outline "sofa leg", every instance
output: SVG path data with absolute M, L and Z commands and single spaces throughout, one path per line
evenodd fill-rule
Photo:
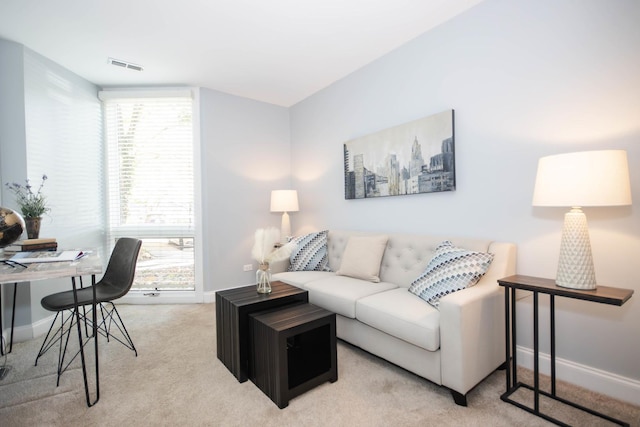
M 456 391 L 452 390 L 450 390 L 455 403 L 458 405 L 466 407 L 467 405 L 467 400 L 466 395 L 464 395 Z

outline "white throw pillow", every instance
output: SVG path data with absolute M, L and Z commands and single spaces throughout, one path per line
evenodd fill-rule
M 383 255 L 387 244 L 388 236 L 383 235 L 377 236 L 351 236 L 348 241 L 343 254 L 340 267 L 336 274 L 365 280 L 373 282 L 380 282 L 379 273 L 381 261 Z
M 456 247 L 449 241 L 443 241 L 436 249 L 435 254 L 423 272 L 409 287 L 409 291 L 423 299 L 438 309 L 440 299 L 450 293 L 470 287 L 476 284 L 488 269 L 493 259 L 493 254 L 484 252 L 477 252 Z

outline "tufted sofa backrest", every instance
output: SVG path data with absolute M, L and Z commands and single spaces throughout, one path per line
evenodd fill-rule
M 342 256 L 350 236 L 388 235 L 388 242 L 381 262 L 380 275 L 381 281 L 393 283 L 403 287 L 408 287 L 423 271 L 433 256 L 436 248 L 442 241 L 449 240 L 455 245 L 467 249 L 478 251 L 487 252 L 492 242 L 490 240 L 434 236 L 429 235 L 382 233 L 330 230 L 328 236 L 328 257 L 329 265 L 332 271 L 337 271 L 340 267 Z

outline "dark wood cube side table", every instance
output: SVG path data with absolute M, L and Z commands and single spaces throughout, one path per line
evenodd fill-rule
M 272 292 L 268 294 L 258 294 L 255 285 L 240 287 L 216 292 L 216 323 L 217 357 L 241 383 L 248 379 L 250 358 L 249 345 L 249 314 L 291 304 L 308 303 L 308 291 L 280 282 L 275 280 L 272 284 Z
M 334 382 L 338 379 L 337 360 L 336 314 L 310 304 L 303 304 L 251 315 L 251 332 L 253 343 L 253 363 L 250 379 L 281 409 L 288 406 L 289 400 L 325 382 Z
M 514 275 L 498 280 L 499 285 L 505 288 L 505 328 L 506 360 L 507 364 L 506 373 L 506 392 L 501 395 L 501 399 L 518 407 L 558 425 L 567 426 L 563 422 L 541 411 L 540 399 L 541 395 L 589 413 L 593 415 L 622 426 L 630 426 L 626 422 L 619 420 L 558 396 L 556 392 L 556 360 L 555 337 L 555 300 L 556 296 L 612 305 L 621 306 L 632 296 L 634 290 L 603 286 L 599 286 L 593 290 L 582 290 L 560 287 L 556 285 L 555 280 L 521 275 Z M 534 385 L 526 384 L 517 381 L 516 339 L 516 290 L 528 291 L 533 292 Z M 550 328 L 550 366 L 551 392 L 540 390 L 538 312 L 539 294 L 549 294 Z M 522 387 L 533 391 L 533 408 L 512 399 L 511 395 Z

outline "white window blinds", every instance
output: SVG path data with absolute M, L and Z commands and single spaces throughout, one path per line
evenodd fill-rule
M 154 95 L 145 92 L 143 97 L 110 92 L 101 92 L 100 96 L 104 103 L 106 116 L 109 224 L 109 232 L 112 242 L 118 237 L 127 236 L 141 238 L 143 242 L 134 288 L 147 289 L 194 289 L 193 260 L 195 229 L 193 102 L 189 93 L 162 93 Z
M 133 232 L 140 236 L 161 236 L 187 232 L 193 235 L 194 219 L 194 189 L 192 103 L 191 97 L 172 97 L 168 98 L 131 98 L 109 99 L 105 102 L 108 143 L 109 197 L 109 216 L 110 228 L 117 234 Z

